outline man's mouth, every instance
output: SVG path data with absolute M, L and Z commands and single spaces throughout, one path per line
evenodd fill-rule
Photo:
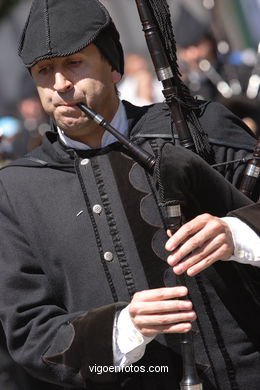
M 75 107 L 76 105 L 76 103 L 75 102 L 71 103 L 69 103 L 63 102 L 56 105 L 59 107 Z

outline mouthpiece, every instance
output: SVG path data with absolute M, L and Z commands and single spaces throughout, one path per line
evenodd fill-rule
M 154 156 L 150 154 L 143 149 L 131 142 L 110 124 L 100 115 L 96 113 L 85 104 L 82 103 L 78 103 L 77 106 L 91 119 L 95 121 L 98 125 L 102 127 L 116 137 L 120 143 L 128 149 L 132 154 L 134 159 L 141 165 L 146 169 L 151 172 L 152 172 L 156 161 Z

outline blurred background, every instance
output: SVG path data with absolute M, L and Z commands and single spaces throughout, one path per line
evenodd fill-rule
M 255 133 L 259 135 L 259 84 L 260 54 L 258 48 L 260 37 L 260 0 L 168 0 L 178 49 L 178 63 L 184 81 L 189 87 L 192 93 L 200 98 L 220 101 L 244 120 Z M 0 0 L 0 49 L 1 53 L 0 66 L 0 164 L 18 157 L 38 145 L 45 131 L 49 129 L 48 119 L 43 112 L 28 71 L 23 66 L 17 54 L 18 43 L 32 0 Z M 119 30 L 125 53 L 126 64 L 124 77 L 119 85 L 120 97 L 138 105 L 147 104 L 163 100 L 160 83 L 156 79 L 146 45 L 134 0 L 101 0 L 110 12 Z

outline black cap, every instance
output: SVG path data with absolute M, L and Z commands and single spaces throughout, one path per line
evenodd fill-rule
M 18 51 L 18 53 L 27 68 L 29 68 L 36 64 L 40 60 L 71 55 L 81 50 L 93 42 L 96 45 L 115 70 L 122 74 L 124 73 L 124 57 L 119 34 L 106 8 L 97 0 L 34 0 L 26 23 L 23 31 Z

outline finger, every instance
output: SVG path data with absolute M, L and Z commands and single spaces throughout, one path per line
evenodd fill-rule
M 189 311 L 187 312 L 178 312 L 170 314 L 158 315 L 151 315 L 137 316 L 133 321 L 136 327 L 140 328 L 149 326 L 153 327 L 160 326 L 166 326 L 182 322 L 190 322 L 195 320 L 196 319 L 196 315 L 194 311 Z
M 185 314 L 179 313 L 174 316 L 172 315 L 167 318 L 164 316 L 154 316 L 148 317 L 150 316 L 138 317 L 132 321 L 135 326 L 142 334 L 146 334 L 148 329 L 155 334 L 164 333 L 170 330 L 174 332 L 178 331 L 184 324 L 184 328 L 191 329 L 191 322 L 196 321 L 196 315 L 194 311 L 189 312 Z
M 215 223 L 215 221 L 210 221 L 210 223 L 208 224 L 196 234 L 185 242 L 185 243 L 172 254 L 167 259 L 169 265 L 173 266 L 182 260 L 183 260 L 188 254 L 190 258 L 190 253 L 194 251 L 200 251 L 201 247 L 205 248 L 205 244 L 211 240 L 213 241 L 216 237 L 224 231 L 222 224 Z
M 163 315 L 163 314 L 176 312 L 183 311 L 187 311 L 192 309 L 192 305 L 191 301 L 184 299 L 186 300 L 174 300 L 166 301 L 144 302 L 132 302 L 129 306 L 129 313 L 131 317 L 134 317 L 138 315 L 159 314 Z
M 205 214 L 203 214 L 188 222 L 182 226 L 180 228 L 175 234 L 173 234 L 171 238 L 167 241 L 165 246 L 166 250 L 171 251 L 175 249 L 184 242 L 191 236 L 193 235 L 203 228 L 209 217 L 209 215 Z
M 206 243 L 199 248 L 195 250 L 182 262 L 176 265 L 173 269 L 176 274 L 179 274 L 189 270 L 193 265 L 198 264 L 198 268 L 199 272 L 213 264 L 215 262 L 221 259 L 224 260 L 228 259 L 231 255 L 233 251 L 233 245 L 230 245 L 229 241 L 225 233 L 221 233 L 212 239 L 207 241 Z
M 225 260 L 230 257 L 231 255 L 228 257 L 225 255 L 226 251 L 226 246 L 224 245 L 222 246 L 208 255 L 208 256 L 198 263 L 191 267 L 187 270 L 187 274 L 190 276 L 194 276 L 205 269 L 211 265 L 215 262 L 219 260 Z
M 182 323 L 178 324 L 172 325 L 168 327 L 164 327 L 161 331 L 161 333 L 167 334 L 168 333 L 186 333 L 192 329 L 192 324 L 190 323 Z
M 207 256 L 213 252 L 218 249 L 221 244 L 219 244 L 219 240 L 216 238 L 212 240 L 209 240 L 205 243 L 199 248 L 195 249 L 192 253 L 190 253 L 188 257 L 184 258 L 181 262 L 174 266 L 173 269 L 176 274 L 180 274 L 186 271 L 192 266 L 204 260 Z M 208 266 L 212 264 L 208 264 L 202 263 L 206 266 Z
M 146 327 L 138 329 L 143 335 L 149 337 L 153 337 L 160 333 L 186 333 L 192 329 L 192 326 L 190 322 L 182 322 L 184 323 L 180 323 L 172 325 L 153 327 Z
M 149 301 L 162 301 L 174 298 L 183 297 L 187 295 L 188 291 L 186 287 L 182 286 L 178 286 L 174 287 L 167 287 L 155 289 L 147 290 L 145 290 L 135 293 L 133 297 L 132 302 L 138 301 L 142 302 Z
M 194 276 L 201 272 L 207 268 L 211 265 L 212 265 L 212 262 L 210 260 L 210 256 L 207 258 L 206 258 L 200 262 L 191 267 L 187 270 L 187 274 L 190 276 Z
M 169 238 L 172 237 L 173 234 L 171 230 L 169 229 L 168 228 L 166 232 L 167 234 L 167 235 Z

